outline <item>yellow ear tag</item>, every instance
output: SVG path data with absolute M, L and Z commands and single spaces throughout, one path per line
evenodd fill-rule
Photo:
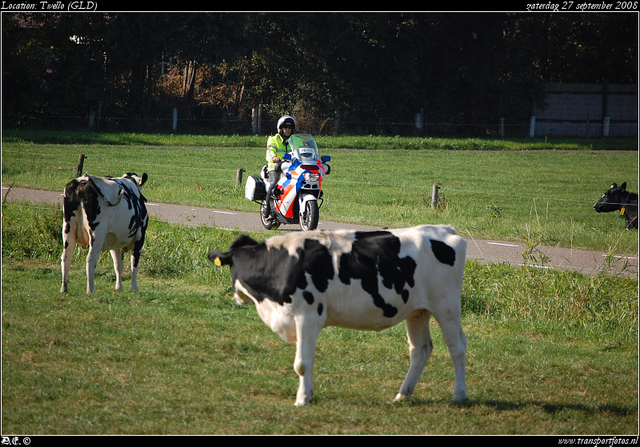
M 624 217 L 625 209 L 623 206 L 620 211 L 620 217 Z
M 222 265 L 221 261 L 219 257 L 216 257 L 214 260 L 214 264 L 217 266 L 222 266 Z

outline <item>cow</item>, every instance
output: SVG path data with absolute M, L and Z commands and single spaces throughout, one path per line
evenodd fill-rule
M 63 223 L 62 227 L 63 249 L 61 258 L 62 276 L 61 292 L 68 292 L 68 274 L 76 242 L 85 248 L 89 246 L 89 252 L 86 259 L 87 293 L 94 293 L 94 275 L 97 262 L 101 252 L 110 250 L 116 275 L 116 290 L 122 290 L 123 253 L 132 249 L 131 264 L 131 291 L 138 291 L 137 280 L 138 263 L 144 243 L 148 220 L 148 216 L 145 204 L 146 200 L 139 191 L 148 178 L 146 173 L 140 177 L 134 173 L 125 173 L 121 178 L 99 177 L 87 174 L 71 181 L 65 187 L 63 202 Z
M 625 229 L 638 229 L 638 194 L 626 191 L 627 184 L 625 182 L 619 186 L 615 183 L 608 189 L 594 206 L 595 212 L 607 212 L 620 211 L 620 217 L 625 217 Z
M 382 331 L 405 320 L 409 344 L 410 360 L 409 370 L 395 400 L 399 400 L 411 395 L 432 351 L 429 323 L 432 314 L 438 320 L 453 363 L 455 375 L 453 401 L 466 400 L 465 368 L 466 340 L 461 323 L 461 292 L 467 244 L 450 226 L 424 226 L 411 228 L 374 231 L 347 230 L 299 232 L 271 237 L 260 243 L 246 235 L 237 236 L 226 253 L 216 249 L 209 254 L 209 260 L 217 266 L 229 265 L 235 300 L 240 304 L 254 303 L 262 320 L 286 342 L 296 343 L 294 369 L 300 380 L 295 405 L 309 405 L 314 398 L 313 375 L 317 341 L 322 328 L 332 326 L 362 330 Z

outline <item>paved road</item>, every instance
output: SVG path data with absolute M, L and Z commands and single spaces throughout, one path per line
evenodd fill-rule
M 174 205 L 149 202 L 147 208 L 151 218 L 172 223 L 177 223 L 196 226 L 206 225 L 224 229 L 238 229 L 242 231 L 255 232 L 267 231 L 261 226 L 257 204 L 255 213 L 229 211 L 198 207 Z M 606 253 L 553 247 L 537 247 L 538 250 L 546 256 L 547 262 L 539 268 L 557 268 L 574 269 L 586 274 L 598 272 L 605 266 Z M 517 243 L 477 239 L 466 237 L 468 243 L 467 258 L 486 262 L 503 263 L 520 266 L 523 262 L 524 244 Z M 27 201 L 33 203 L 62 203 L 62 193 L 54 192 L 2 187 L 2 199 L 10 202 Z M 637 277 L 638 271 L 638 256 L 617 255 L 612 270 Z M 365 230 L 381 229 L 377 227 L 328 222 L 320 220 L 319 229 L 336 229 L 341 228 Z M 279 228 L 286 231 L 299 231 L 299 226 L 284 225 Z

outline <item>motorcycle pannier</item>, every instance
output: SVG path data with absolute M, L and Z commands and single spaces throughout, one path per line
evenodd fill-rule
M 247 179 L 245 187 L 245 197 L 249 200 L 253 201 L 262 200 L 266 197 L 266 190 L 264 181 L 261 177 L 249 176 Z

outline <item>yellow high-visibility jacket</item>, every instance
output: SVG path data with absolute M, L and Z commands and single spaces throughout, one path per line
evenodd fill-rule
M 272 171 L 276 169 L 277 164 L 272 161 L 273 157 L 278 156 L 282 160 L 283 154 L 287 153 L 289 149 L 288 142 L 285 142 L 279 133 L 269 137 L 267 143 L 266 159 L 267 163 L 267 171 Z

